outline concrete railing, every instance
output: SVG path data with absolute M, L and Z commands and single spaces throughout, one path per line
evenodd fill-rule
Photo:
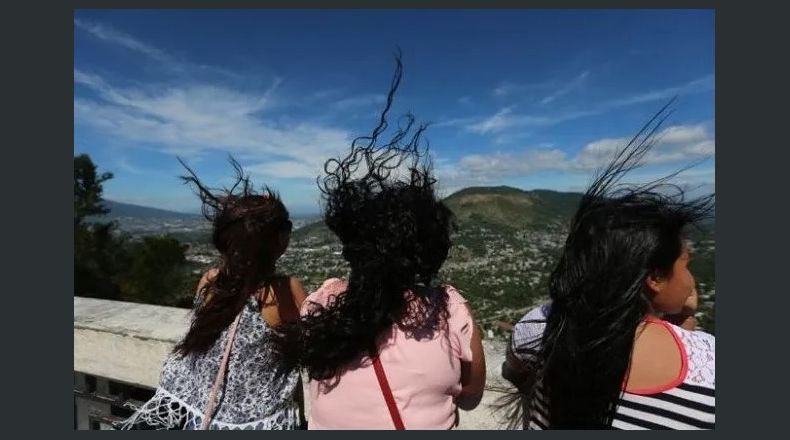
M 146 388 L 156 388 L 163 360 L 189 328 L 189 311 L 185 309 L 88 298 L 74 297 L 74 371 Z M 505 386 L 499 372 L 504 356 L 504 343 L 496 340 L 484 340 L 487 365 L 487 386 L 482 402 L 474 411 L 461 411 L 460 429 L 502 429 L 502 425 L 491 411 L 491 405 L 502 395 L 501 391 Z M 309 414 L 309 401 L 305 409 Z

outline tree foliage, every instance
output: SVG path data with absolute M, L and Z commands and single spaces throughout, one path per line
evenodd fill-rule
M 103 204 L 103 183 L 114 177 L 110 172 L 99 173 L 96 166 L 87 154 L 74 157 L 74 191 L 75 295 L 165 305 L 189 305 L 185 298 L 194 294 L 194 285 L 187 286 L 188 282 L 194 281 L 194 275 L 189 273 L 185 255 L 186 246 L 173 237 L 146 237 L 138 242 L 121 232 L 115 222 L 97 222 L 98 218 L 110 212 Z

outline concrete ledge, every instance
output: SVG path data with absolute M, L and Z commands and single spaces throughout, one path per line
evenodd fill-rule
M 161 368 L 165 358 L 185 332 L 189 325 L 189 311 L 184 309 L 87 298 L 74 297 L 74 371 L 102 377 L 144 387 L 155 388 L 158 382 Z
M 165 358 L 187 330 L 189 325 L 189 311 L 184 309 L 88 298 L 74 297 L 74 371 L 148 388 L 154 388 L 158 385 L 160 371 Z M 460 411 L 459 429 L 504 429 L 497 416 L 492 413 L 492 405 L 507 387 L 500 374 L 500 367 L 504 359 L 505 342 L 497 340 L 483 340 L 487 369 L 487 380 L 486 391 L 479 406 L 473 411 Z M 309 401 L 304 409 L 309 413 Z

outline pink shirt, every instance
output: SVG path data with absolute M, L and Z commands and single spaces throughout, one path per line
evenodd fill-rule
M 409 337 L 395 325 L 389 335 L 384 335 L 384 342 L 380 349 L 380 358 L 406 429 L 451 429 L 456 423 L 456 406 L 453 398 L 461 392 L 461 361 L 472 362 L 471 340 L 474 322 L 465 305 L 466 301 L 455 288 L 448 286 L 449 327 L 447 331 L 440 331 L 431 339 L 418 340 Z M 365 356 L 344 372 L 336 386 L 328 388 L 329 381 L 310 381 L 310 416 L 308 429 L 395 429 L 369 357 Z M 317 291 L 309 295 L 303 305 L 302 314 L 310 310 L 311 303 L 326 304 L 329 295 L 344 292 L 347 282 L 336 278 L 327 280 Z

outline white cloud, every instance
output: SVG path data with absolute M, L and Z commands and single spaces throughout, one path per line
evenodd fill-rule
M 628 140 L 621 138 L 605 138 L 587 144 L 576 156 L 574 160 L 574 164 L 575 168 L 584 169 L 592 169 L 604 165 L 610 161 L 617 150 L 623 147 Z
M 100 100 L 77 98 L 74 103 L 75 123 L 101 131 L 106 136 L 119 138 L 170 153 L 193 157 L 212 150 L 224 150 L 244 158 L 261 160 L 269 155 L 277 155 L 297 161 L 306 161 L 311 157 L 334 154 L 348 147 L 351 137 L 345 130 L 304 122 L 286 124 L 260 118 L 260 112 L 267 110 L 275 84 L 268 90 L 258 94 L 245 93 L 228 88 L 205 84 L 187 84 L 175 87 L 120 88 L 111 86 L 107 81 L 96 75 L 75 70 L 75 82 L 90 88 L 99 94 Z
M 654 165 L 694 161 L 715 155 L 715 142 L 710 138 L 703 125 L 699 125 L 685 125 L 668 127 L 657 134 L 656 139 L 656 144 L 643 159 L 644 165 Z M 585 146 L 580 153 L 576 155 L 574 166 L 580 169 L 587 170 L 601 166 L 609 162 L 617 150 L 621 149 L 631 138 L 611 138 L 598 140 Z
M 705 140 L 698 143 L 691 145 L 686 148 L 686 151 L 692 154 L 702 156 L 706 156 L 715 154 L 715 142 L 712 140 Z
M 700 124 L 701 125 L 689 126 L 678 126 L 670 127 L 662 131 L 659 135 L 663 143 L 676 144 L 685 143 L 700 142 L 706 140 L 708 137 L 704 125 Z
M 715 192 L 715 170 L 713 166 L 702 166 L 685 170 L 671 179 L 671 183 L 680 187 L 686 192 L 689 197 L 695 197 Z M 669 173 L 665 171 L 647 168 L 633 170 L 629 175 L 629 181 L 636 183 L 643 183 L 655 181 L 664 177 Z
M 616 152 L 628 142 L 630 138 L 603 138 L 587 144 L 574 156 L 570 157 L 562 150 L 555 148 L 528 149 L 520 152 L 468 155 L 460 158 L 454 166 L 446 164 L 441 169 L 443 176 L 452 183 L 462 181 L 466 183 L 475 182 L 479 184 L 500 181 L 504 178 L 528 176 L 541 171 L 564 171 L 578 173 L 586 173 L 608 163 Z M 712 157 L 715 153 L 715 142 L 709 136 L 702 125 L 680 125 L 667 128 L 658 134 L 656 146 L 645 156 L 643 163 L 647 166 L 696 161 Z
M 559 170 L 567 167 L 566 153 L 557 149 L 549 149 L 545 150 L 532 150 L 519 154 L 498 153 L 491 155 L 469 155 L 460 159 L 459 166 L 465 171 L 480 175 L 497 175 L 504 176 L 527 175 L 539 170 Z

